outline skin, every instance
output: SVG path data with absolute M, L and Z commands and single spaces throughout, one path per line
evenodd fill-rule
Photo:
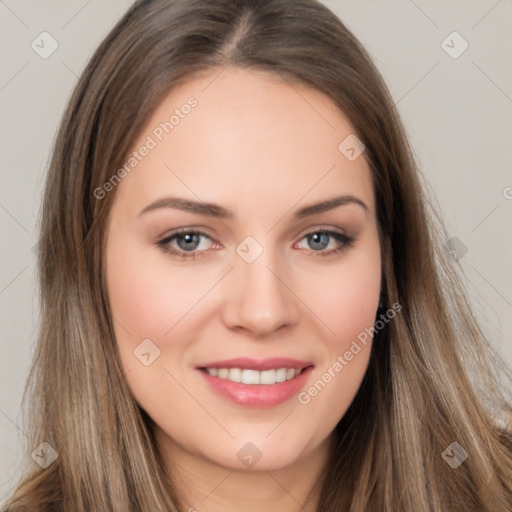
M 106 259 L 107 285 L 122 365 L 134 398 L 156 423 L 156 441 L 167 466 L 183 486 L 180 496 L 182 509 L 215 512 L 277 510 L 284 512 L 299 510 L 327 458 L 333 429 L 345 413 L 359 388 L 368 364 L 372 339 L 308 404 L 300 404 L 296 396 L 273 408 L 249 408 L 232 403 L 213 390 L 196 368 L 199 363 L 248 356 L 258 359 L 282 356 L 313 362 L 306 390 L 345 353 L 360 333 L 374 324 L 381 285 L 381 262 L 372 179 L 364 155 L 350 162 L 337 148 L 354 129 L 330 99 L 314 89 L 292 85 L 262 71 L 231 69 L 211 71 L 173 89 L 152 115 L 133 147 L 139 148 L 154 129 L 193 95 L 199 103 L 117 186 L 107 232 Z M 170 195 L 216 203 L 233 211 L 234 219 L 221 219 L 164 207 L 139 214 L 151 202 Z M 196 259 L 183 259 L 167 253 L 156 243 L 179 228 L 193 228 L 206 234 L 195 247 Z M 297 209 L 346 193 L 366 203 L 367 211 L 355 203 L 299 219 L 292 218 Z M 351 247 L 321 257 L 341 245 L 332 236 L 319 248 L 307 233 L 331 229 L 357 238 Z M 150 339 L 160 350 L 159 357 L 146 367 L 133 353 L 143 339 Z M 236 253 L 236 248 L 249 235 L 263 248 L 263 253 L 250 264 Z M 261 452 L 261 458 L 253 467 L 245 467 L 236 454 L 249 441 Z M 186 242 L 175 239 L 167 244 L 186 254 Z M 315 500 L 303 509 L 315 511 Z

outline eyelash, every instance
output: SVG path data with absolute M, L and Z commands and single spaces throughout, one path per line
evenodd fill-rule
M 303 235 L 300 240 L 302 240 L 314 234 L 325 234 L 335 239 L 340 245 L 336 248 L 329 251 L 312 251 L 314 258 L 322 258 L 336 255 L 354 246 L 355 238 L 336 231 L 318 228 L 319 229 L 308 232 Z M 182 259 L 194 260 L 200 254 L 207 251 L 188 252 L 177 250 L 168 244 L 176 238 L 187 234 L 203 236 L 213 241 L 208 235 L 200 231 L 185 228 L 177 231 L 159 241 L 155 244 L 165 252 Z

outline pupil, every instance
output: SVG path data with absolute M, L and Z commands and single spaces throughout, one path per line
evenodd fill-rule
M 312 248 L 320 249 L 324 249 L 328 244 L 328 235 L 324 233 L 316 233 L 310 236 L 313 242 L 311 246 L 312 246 Z M 319 243 L 320 247 L 317 245 Z
M 196 248 L 199 241 L 199 237 L 197 234 L 193 234 L 189 233 L 178 238 L 178 245 L 180 245 L 180 248 L 184 250 L 192 250 Z M 182 245 L 179 241 L 184 240 L 186 243 Z

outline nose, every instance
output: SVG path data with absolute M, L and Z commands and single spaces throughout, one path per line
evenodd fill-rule
M 223 312 L 223 322 L 230 329 L 245 332 L 256 338 L 268 337 L 278 330 L 297 324 L 299 317 L 299 300 L 294 290 L 284 263 L 278 264 L 277 260 L 269 256 L 270 251 L 265 251 L 255 262 L 248 263 L 236 255 L 235 267 L 231 273 L 226 295 L 227 299 Z

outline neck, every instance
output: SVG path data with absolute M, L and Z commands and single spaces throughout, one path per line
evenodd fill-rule
M 185 450 L 157 428 L 156 434 L 158 445 L 162 451 L 164 463 L 170 468 L 174 486 L 178 491 L 179 508 L 181 512 L 248 512 L 261 512 L 261 510 L 278 510 L 282 512 L 316 512 L 318 508 L 319 488 L 315 486 L 323 471 L 329 454 L 331 437 L 327 438 L 314 450 L 281 469 L 269 471 L 252 469 L 244 471 L 221 466 L 195 453 Z

